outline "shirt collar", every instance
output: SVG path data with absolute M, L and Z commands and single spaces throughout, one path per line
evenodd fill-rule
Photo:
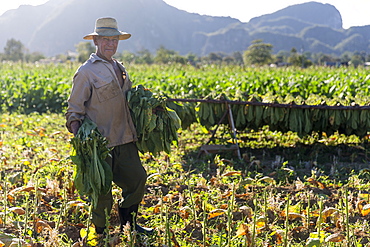
M 90 55 L 90 59 L 92 63 L 97 62 L 95 61 L 100 61 L 104 62 L 109 63 L 109 62 L 101 58 L 97 55 L 95 54 L 97 53 L 93 53 Z M 124 66 L 119 62 L 117 60 L 113 59 L 116 63 L 122 70 L 126 72 L 126 70 Z
M 92 53 L 90 56 L 90 59 L 92 63 L 97 62 L 95 61 L 99 61 L 108 62 L 98 56 L 96 53 Z

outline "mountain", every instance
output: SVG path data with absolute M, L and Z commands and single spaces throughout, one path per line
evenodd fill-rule
M 333 6 L 329 4 L 324 4 L 316 2 L 308 2 L 303 4 L 293 5 L 285 8 L 274 13 L 265 15 L 251 19 L 250 22 L 251 25 L 259 26 L 263 26 L 267 22 L 280 19 L 280 18 L 289 17 L 291 21 L 295 19 L 296 20 L 302 22 L 307 24 L 305 25 L 319 25 L 326 26 L 330 27 L 334 29 L 342 29 L 342 19 L 340 14 L 338 10 Z M 290 26 L 295 26 L 295 23 L 291 24 L 285 23 Z
M 128 40 L 120 42 L 119 52 L 125 50 L 136 52 L 146 49 L 153 53 L 161 46 L 171 50 L 176 50 L 181 54 L 194 53 L 198 55 L 206 55 L 212 52 L 222 52 L 229 53 L 246 50 L 253 40 L 259 39 L 272 44 L 274 53 L 281 51 L 290 51 L 293 47 L 298 50 L 303 49 L 314 53 L 319 52 L 341 55 L 344 51 L 368 51 L 370 43 L 370 26 L 354 27 L 343 29 L 341 15 L 333 5 L 314 2 L 293 5 L 272 13 L 253 18 L 247 23 L 243 23 L 236 19 L 228 17 L 215 17 L 190 13 L 175 8 L 161 0 L 50 0 L 46 3 L 38 6 L 22 5 L 18 9 L 5 12 L 0 18 L 0 47 L 4 47 L 7 40 L 13 38 L 22 42 L 31 52 L 38 51 L 48 56 L 52 56 L 74 50 L 77 43 L 84 41 L 81 37 L 93 31 L 96 18 L 104 16 L 112 16 L 116 18 L 119 24 L 119 29 L 131 33 L 132 37 Z

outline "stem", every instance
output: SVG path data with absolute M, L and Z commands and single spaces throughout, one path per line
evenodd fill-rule
M 206 201 L 203 201 L 203 246 L 207 246 L 206 241 L 206 235 L 207 231 L 206 233 L 207 221 L 206 205 Z
M 317 224 L 318 237 L 319 237 L 321 243 L 321 229 L 322 219 L 323 203 L 322 198 L 320 198 L 319 205 L 319 216 Z
M 166 246 L 171 247 L 171 234 L 169 221 L 168 216 L 168 208 L 166 205 L 166 212 L 165 210 L 166 218 L 165 226 L 166 228 L 166 236 L 167 236 L 166 238 L 168 242 L 168 245 Z
M 84 244 L 88 244 L 89 240 L 88 239 L 90 231 L 91 220 L 92 210 L 92 206 L 90 203 L 89 210 L 89 215 L 88 220 L 86 226 L 87 226 L 86 237 L 87 238 L 83 239 Z
M 289 229 L 288 231 L 289 221 L 289 203 L 290 203 L 289 199 L 289 195 L 288 194 L 286 201 L 286 211 L 285 226 L 284 243 L 284 247 L 287 247 L 288 245 L 288 237 Z
M 265 187 L 263 192 L 264 206 L 264 215 L 267 216 L 267 194 L 266 189 Z
M 35 223 L 36 216 L 37 214 L 37 210 L 39 203 L 39 193 L 40 193 L 38 189 L 39 185 L 39 182 L 38 177 L 36 172 L 35 176 L 36 182 L 34 189 L 35 189 L 34 207 L 33 209 L 34 209 L 32 217 L 32 221 Z M 37 239 L 37 232 L 34 231 L 34 237 L 35 235 Z
M 24 234 L 23 232 L 24 237 L 26 237 L 27 231 L 27 220 L 29 216 L 29 194 L 26 194 L 25 198 L 26 200 L 26 210 L 24 222 L 25 225 L 24 230 Z
M 59 229 L 62 217 L 65 215 L 65 211 L 67 206 L 67 200 L 68 202 L 66 195 L 66 190 L 65 186 L 63 186 L 63 189 L 64 187 L 62 196 L 63 200 L 63 203 L 59 213 L 59 218 L 58 216 L 57 225 L 56 223 L 55 228 L 56 230 Z M 88 224 L 87 224 L 88 226 L 90 225 Z
M 230 246 L 231 238 L 232 233 L 231 235 L 232 226 L 231 228 L 232 222 L 232 214 L 234 205 L 235 193 L 235 183 L 233 183 L 233 185 L 231 199 L 229 202 L 229 204 L 227 212 L 227 220 L 228 218 L 227 227 L 227 246 Z
M 8 201 L 7 196 L 8 198 L 7 190 L 8 192 L 7 183 L 7 179 L 6 172 L 4 172 L 4 226 L 6 226 L 7 222 L 7 213 L 8 205 Z
M 348 193 L 348 189 L 349 188 L 345 187 L 345 207 L 346 219 L 345 224 L 346 222 L 346 235 L 348 236 L 346 236 L 348 243 L 347 241 L 348 245 L 350 241 L 349 222 L 349 210 Z
M 254 202 L 254 211 L 252 233 L 252 237 L 251 241 L 252 243 L 252 247 L 255 246 L 256 231 L 257 217 L 257 200 L 255 197 Z
M 307 229 L 309 229 L 310 225 L 310 220 L 311 208 L 310 199 L 310 195 L 308 192 L 308 200 L 307 204 L 308 202 L 307 209 L 307 217 L 306 215 L 307 219 Z
M 191 191 L 193 191 L 190 188 L 190 184 L 188 184 L 189 196 L 190 198 L 191 206 L 193 214 L 193 218 L 194 228 L 196 227 L 195 223 L 196 223 L 197 216 L 195 204 L 192 193 Z

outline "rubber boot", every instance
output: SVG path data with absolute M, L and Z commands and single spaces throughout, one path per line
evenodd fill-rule
M 95 227 L 95 230 L 97 234 L 104 234 L 105 233 L 105 229 L 107 228 L 103 227 Z
M 136 205 L 132 205 L 129 209 L 131 217 L 132 215 L 132 220 L 131 222 L 135 224 L 135 230 L 140 233 L 149 234 L 153 234 L 154 231 L 153 228 L 143 227 L 137 224 L 136 217 L 137 219 L 138 210 L 139 206 L 137 203 Z
M 130 226 L 132 223 L 132 217 L 129 212 L 129 208 L 122 208 L 118 207 L 118 211 L 120 223 L 120 231 L 122 232 L 125 225 L 129 222 Z
M 128 208 L 118 208 L 120 223 L 120 228 L 121 232 L 122 232 L 125 225 L 129 222 L 131 226 L 131 229 L 135 229 L 137 232 L 147 234 L 151 234 L 153 233 L 153 229 L 140 226 L 141 225 L 136 224 L 136 216 L 138 212 L 138 205 L 134 205 Z

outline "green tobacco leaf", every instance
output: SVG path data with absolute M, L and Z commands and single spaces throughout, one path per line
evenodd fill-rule
M 73 163 L 76 165 L 74 173 L 74 183 L 77 190 L 81 195 L 88 196 L 92 201 L 93 206 L 96 207 L 99 195 L 107 193 L 111 188 L 113 177 L 112 170 L 106 162 L 105 160 L 110 150 L 107 146 L 107 139 L 101 135 L 95 123 L 93 123 L 90 119 L 85 118 L 76 136 L 70 140 L 73 148 L 73 154 L 75 155 L 70 156 Z

